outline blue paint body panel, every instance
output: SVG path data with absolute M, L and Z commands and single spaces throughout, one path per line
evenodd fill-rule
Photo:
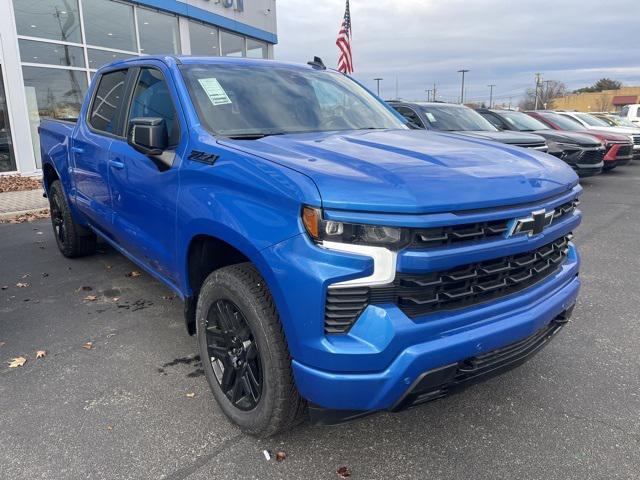
M 518 293 L 465 308 L 409 318 L 394 304 L 370 304 L 345 335 L 324 334 L 324 307 L 327 288 L 333 283 L 368 276 L 375 270 L 372 257 L 326 249 L 312 242 L 301 225 L 300 214 L 304 204 L 323 208 L 327 218 L 348 222 L 423 228 L 523 217 L 540 208 L 551 209 L 577 198 L 582 191 L 572 170 L 560 160 L 542 153 L 440 133 L 403 130 L 282 135 L 255 140 L 232 140 L 215 137 L 201 127 L 176 63 L 235 63 L 251 68 L 267 68 L 275 62 L 229 59 L 147 57 L 117 63 L 104 69 L 149 65 L 161 70 L 169 84 L 181 126 L 181 138 L 170 169 L 160 172 L 146 157 L 129 146 L 124 138 L 102 136 L 90 131 L 86 126 L 87 101 L 76 125 L 46 120 L 40 126 L 42 157 L 45 168 L 53 168 L 61 180 L 76 220 L 95 230 L 119 250 L 185 298 L 192 295 L 187 262 L 189 246 L 200 235 L 211 236 L 231 244 L 257 266 L 271 291 L 286 335 L 298 389 L 305 398 L 321 406 L 338 409 L 373 410 L 389 408 L 404 394 L 408 386 L 425 371 L 495 349 L 526 337 L 575 303 L 580 283 L 578 279 L 579 259 L 573 243 L 561 268 L 541 282 Z M 397 253 L 397 272 L 427 273 L 536 249 L 576 229 L 582 216 L 577 209 L 535 236 L 503 236 L 451 246 L 428 249 L 406 248 Z M 187 159 L 192 149 L 219 156 L 213 166 Z M 279 67 L 297 69 L 311 67 L 280 63 Z M 112 169 L 114 159 L 125 164 L 123 168 Z M 71 152 L 72 145 L 84 153 Z M 87 99 L 96 88 L 92 83 Z

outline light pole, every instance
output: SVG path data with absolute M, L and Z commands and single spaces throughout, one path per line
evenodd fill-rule
M 382 78 L 374 78 L 374 82 L 375 80 L 377 83 L 377 92 L 378 98 L 380 95 L 380 82 L 384 79 Z
M 489 108 L 492 108 L 493 90 L 493 87 L 497 86 L 495 84 L 491 84 L 487 86 L 490 88 L 490 97 Z
M 464 89 L 465 73 L 469 72 L 471 70 L 466 69 L 465 69 L 458 70 L 458 73 L 462 73 L 462 78 L 461 93 L 461 97 L 460 104 L 464 104 Z

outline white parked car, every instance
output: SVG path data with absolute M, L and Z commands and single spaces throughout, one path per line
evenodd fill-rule
M 557 113 L 561 115 L 572 119 L 581 125 L 586 129 L 626 135 L 633 143 L 634 160 L 640 158 L 640 128 L 616 126 L 612 126 L 604 120 L 590 114 L 581 112 L 572 112 L 558 111 Z
M 625 118 L 640 128 L 640 104 L 633 104 L 629 105 L 623 107 L 619 114 L 620 117 Z

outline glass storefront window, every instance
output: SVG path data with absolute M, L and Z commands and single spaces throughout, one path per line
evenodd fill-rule
M 189 21 L 189 33 L 192 55 L 211 56 L 219 56 L 220 54 L 219 50 L 218 29 L 193 21 Z
M 82 43 L 79 16 L 79 12 L 77 0 L 13 0 L 18 35 L 40 37 L 54 40 Z M 3 15 L 8 14 L 4 11 Z
M 139 8 L 137 12 L 140 41 L 140 49 L 143 54 L 176 54 L 180 53 L 180 46 L 178 20 L 175 16 L 145 9 Z
M 12 144 L 11 133 L 8 110 L 6 101 L 2 71 L 0 69 L 0 172 L 16 171 L 16 166 Z
M 87 87 L 87 77 L 85 71 L 59 69 L 25 66 L 23 70 L 24 83 L 28 98 L 35 93 L 35 99 L 37 103 L 37 110 L 40 118 L 50 117 L 65 120 L 77 120 Z
M 222 56 L 241 57 L 245 55 L 244 48 L 245 38 L 241 36 L 229 32 L 223 31 L 219 34 L 221 35 L 221 42 Z
M 97 69 L 102 66 L 118 60 L 122 60 L 133 57 L 134 55 L 121 53 L 117 52 L 94 49 L 88 49 L 89 69 Z
M 85 68 L 84 53 L 82 48 L 73 46 L 20 39 L 19 44 L 20 54 L 22 62 L 29 63 L 38 63 L 54 65 L 78 67 Z
M 134 22 L 133 6 L 107 0 L 82 0 L 85 35 L 86 44 L 135 52 L 137 51 Z
M 251 58 L 268 59 L 268 48 L 267 43 L 249 38 L 247 40 L 247 57 Z

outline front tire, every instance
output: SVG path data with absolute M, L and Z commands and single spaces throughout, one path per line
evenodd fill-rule
M 54 180 L 51 185 L 48 193 L 50 208 L 51 220 L 57 245 L 61 253 L 66 257 L 71 258 L 89 255 L 95 253 L 97 240 L 95 234 L 75 222 L 72 216 L 61 184 L 59 180 Z
M 218 403 L 226 415 L 246 433 L 260 437 L 267 437 L 290 428 L 302 420 L 306 404 L 298 393 L 294 383 L 290 356 L 275 305 L 263 278 L 251 264 L 244 263 L 219 269 L 208 276 L 201 289 L 198 300 L 196 316 L 197 335 L 201 359 L 208 382 Z

